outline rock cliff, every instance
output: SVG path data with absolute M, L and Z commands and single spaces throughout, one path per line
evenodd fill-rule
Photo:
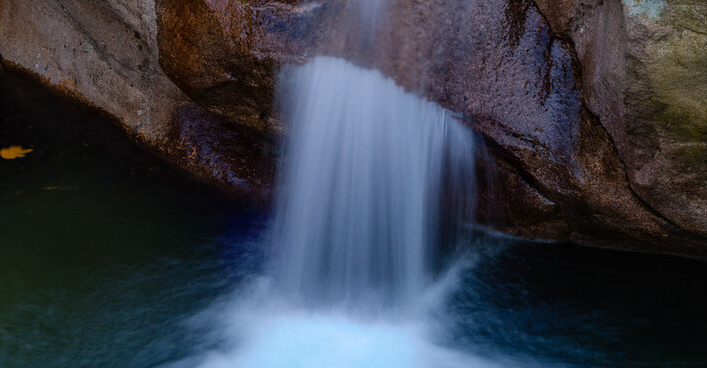
M 140 0 L 89 2 L 74 0 L 3 0 L 0 4 L 0 54 L 6 69 L 18 69 L 41 78 L 43 82 L 111 114 L 138 140 L 197 175 L 226 187 L 256 195 L 269 192 L 272 187 L 278 136 L 288 128 L 281 125 L 276 100 L 278 69 L 285 63 L 303 63 L 315 55 L 324 54 L 347 58 L 365 67 L 378 68 L 405 88 L 460 114 L 460 120 L 474 129 L 485 144 L 479 155 L 479 221 L 507 233 L 527 237 L 575 241 L 582 244 L 707 258 L 707 5 L 698 0 L 643 1 L 635 0 L 472 0 L 390 0 L 378 9 L 380 20 L 370 33 L 349 31 L 361 26 L 358 7 L 344 0 L 327 0 L 318 2 L 247 0 Z

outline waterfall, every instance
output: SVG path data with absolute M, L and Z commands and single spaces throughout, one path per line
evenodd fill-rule
M 277 286 L 286 294 L 311 302 L 327 302 L 405 305 L 414 301 L 431 281 L 435 255 L 440 247 L 442 220 L 455 221 L 471 212 L 474 149 L 472 132 L 453 119 L 449 111 L 407 92 L 377 71 L 362 69 L 347 61 L 329 57 L 317 57 L 308 64 L 289 68 L 283 74 L 284 112 L 290 130 L 285 144 L 280 197 L 275 220 L 273 242 L 278 261 L 272 266 Z
M 443 272 L 437 257 L 445 242 L 454 242 L 457 224 L 471 219 L 474 199 L 474 139 L 472 131 L 455 120 L 452 113 L 399 87 L 379 71 L 364 69 L 344 60 L 330 57 L 317 57 L 304 65 L 286 67 L 281 76 L 281 102 L 288 129 L 283 151 L 279 198 L 270 238 L 272 262 L 262 277 L 254 278 L 245 289 L 237 291 L 235 301 L 217 304 L 198 317 L 195 324 L 201 326 L 205 320 L 217 326 L 221 337 L 205 351 L 172 364 L 168 368 L 302 368 L 325 367 L 356 368 L 497 368 L 504 366 L 486 358 L 456 350 L 443 336 L 448 333 L 437 319 L 449 291 L 458 286 L 457 271 L 468 266 L 463 258 L 455 261 L 451 271 Z
M 485 360 L 437 344 L 428 322 L 430 311 L 441 304 L 446 290 L 456 283 L 455 277 L 436 277 L 444 268 L 441 250 L 455 245 L 457 226 L 472 219 L 474 199 L 474 137 L 472 131 L 458 122 L 453 113 L 404 89 L 378 71 L 366 69 L 342 59 L 320 56 L 303 65 L 286 66 L 280 74 L 279 99 L 287 131 L 283 146 L 277 206 L 268 242 L 272 253 L 264 277 L 255 280 L 246 291 L 238 292 L 237 302 L 224 312 L 216 312 L 224 326 L 224 347 L 184 361 L 174 367 L 310 368 L 315 367 L 368 368 L 426 368 L 497 367 Z M 383 2 L 375 0 L 361 0 L 358 8 L 362 50 L 372 45 Z

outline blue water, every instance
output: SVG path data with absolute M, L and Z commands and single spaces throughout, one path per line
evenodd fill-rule
M 510 239 L 469 228 L 461 252 L 447 255 L 457 267 L 452 275 L 440 272 L 419 302 L 426 323 L 388 318 L 383 320 L 347 313 L 291 308 L 286 300 L 264 300 L 273 286 L 265 268 L 267 233 L 274 214 L 196 183 L 132 145 L 122 133 L 96 115 L 60 101 L 25 80 L 7 76 L 2 80 L 0 107 L 0 147 L 18 144 L 36 149 L 25 158 L 0 162 L 0 367 L 110 367 L 239 366 L 274 367 L 320 365 L 335 359 L 345 367 L 365 366 L 410 357 L 423 350 L 432 364 L 477 366 L 598 367 L 701 367 L 707 365 L 707 300 L 704 290 L 707 264 L 666 256 L 643 255 L 584 248 L 569 244 L 546 244 Z

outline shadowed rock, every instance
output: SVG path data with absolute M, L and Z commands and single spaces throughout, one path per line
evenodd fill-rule
M 585 0 L 548 1 L 508 0 L 393 0 L 376 9 L 378 22 L 362 22 L 361 7 L 348 1 L 171 0 L 88 3 L 70 0 L 7 0 L 0 5 L 0 37 L 0 52 L 9 65 L 27 70 L 118 117 L 126 129 L 198 175 L 225 186 L 255 191 L 272 186 L 275 148 L 272 143 L 283 130 L 275 98 L 278 69 L 284 63 L 301 63 L 320 53 L 345 58 L 365 67 L 377 68 L 406 89 L 459 113 L 463 121 L 483 137 L 487 148 L 479 154 L 480 189 L 479 220 L 508 233 L 529 237 L 576 241 L 584 244 L 707 257 L 707 178 L 705 122 L 705 9 L 698 0 L 670 1 L 655 9 L 636 8 L 636 2 Z M 361 27 L 370 27 L 370 32 L 350 32 Z
M 707 233 L 707 3 L 698 0 L 642 1 L 627 0 L 623 1 L 575 0 L 555 1 L 537 0 L 539 7 L 546 15 L 554 31 L 573 41 L 581 64 L 584 98 L 590 110 L 596 114 L 611 136 L 626 167 L 631 187 L 644 202 L 658 214 L 678 226 L 704 239 Z
M 252 168 L 268 166 L 262 162 L 252 161 L 253 155 L 248 155 L 248 164 L 229 165 L 230 159 L 216 166 L 201 158 L 213 149 L 194 152 L 192 147 L 206 145 L 206 133 L 192 134 L 196 128 L 187 131 L 182 129 L 185 119 L 195 119 L 195 126 L 202 127 L 206 120 L 211 124 L 207 130 L 212 135 L 208 141 L 217 145 L 220 151 L 229 151 L 236 155 L 247 150 L 254 141 L 266 151 L 269 139 L 242 132 L 218 119 L 202 118 L 211 114 L 195 104 L 162 70 L 158 62 L 157 21 L 154 0 L 105 1 L 49 0 L 8 0 L 0 3 L 0 53 L 6 66 L 11 69 L 29 73 L 60 92 L 70 95 L 115 117 L 120 125 L 134 138 L 152 148 L 162 156 L 187 168 L 194 174 L 237 192 L 268 192 L 272 181 L 271 168 L 261 172 Z M 232 139 L 235 135 L 253 140 Z M 181 112 L 192 111 L 186 116 Z

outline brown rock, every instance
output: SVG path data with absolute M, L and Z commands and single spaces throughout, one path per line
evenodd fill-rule
M 576 0 L 555 2 L 538 1 L 539 6 L 546 11 L 551 24 L 567 24 L 554 30 L 573 40 L 582 66 L 585 101 L 609 132 L 626 166 L 631 187 L 649 207 L 666 220 L 702 238 L 707 238 L 707 29 L 707 5 L 703 1 L 685 0 L 647 2 L 621 1 Z M 551 8 L 569 9 L 561 13 L 551 12 Z
M 665 18 L 649 19 L 616 1 L 566 0 L 557 2 L 521 0 L 391 0 L 379 9 L 379 23 L 365 21 L 356 2 L 333 0 L 319 2 L 244 0 L 137 0 L 97 4 L 68 0 L 52 2 L 7 0 L 0 5 L 0 35 L 14 43 L 0 45 L 0 53 L 14 65 L 33 70 L 52 84 L 64 88 L 122 119 L 126 128 L 197 174 L 221 184 L 253 192 L 272 185 L 274 140 L 282 129 L 274 100 L 278 70 L 281 63 L 303 62 L 319 53 L 343 57 L 364 66 L 380 69 L 405 88 L 464 115 L 463 120 L 483 138 L 479 218 L 494 227 L 519 236 L 575 241 L 591 245 L 707 257 L 704 134 L 700 101 L 703 96 L 702 24 L 685 23 L 676 13 L 685 6 L 700 7 L 694 0 L 674 1 L 662 11 Z M 35 44 L 48 59 L 46 64 L 35 63 Z M 672 44 L 674 53 L 661 51 Z M 144 100 L 150 108 L 139 109 Z
M 160 53 L 160 63 L 164 71 L 181 89 L 202 106 L 230 121 L 264 131 L 268 130 L 268 123 L 274 92 L 274 82 L 272 62 L 261 62 L 247 50 L 231 43 L 224 32 L 214 12 L 202 1 L 162 0 L 157 2 L 159 27 L 158 42 Z
M 328 2 L 321 5 L 278 2 L 228 0 L 224 1 L 208 0 L 193 1 L 175 0 L 157 0 L 157 9 L 159 30 L 158 39 L 160 54 L 160 64 L 167 75 L 188 95 L 199 104 L 228 121 L 270 134 L 281 131 L 278 119 L 273 118 L 273 106 L 278 66 L 286 62 L 303 62 L 323 44 L 327 29 L 323 24 L 334 17 L 334 2 Z
M 670 253 L 674 252 L 703 257 L 707 254 L 707 241 L 676 224 L 635 193 L 628 180 L 626 168 L 609 132 L 588 108 L 596 104 L 609 111 L 618 103 L 614 95 L 602 95 L 603 100 L 585 102 L 586 91 L 608 89 L 620 80 L 619 60 L 610 58 L 598 69 L 587 71 L 582 60 L 593 55 L 575 55 L 572 43 L 556 35 L 531 1 L 430 1 L 422 3 L 400 0 L 394 1 L 384 16 L 382 34 L 373 63 L 409 89 L 425 95 L 445 107 L 464 113 L 467 122 L 486 137 L 491 157 L 510 170 L 498 170 L 492 175 L 499 177 L 488 196 L 497 200 L 494 225 L 518 235 L 557 239 L 568 238 L 581 243 Z M 599 42 L 608 50 L 617 42 L 605 34 Z M 570 16 L 553 21 L 558 24 L 574 18 Z M 616 16 L 608 8 L 605 17 Z
M 157 25 L 154 0 L 107 1 L 103 2 L 68 0 L 55 1 L 33 0 L 7 0 L 0 2 L 0 54 L 6 66 L 15 70 L 31 73 L 53 88 L 77 98 L 114 116 L 131 135 L 172 161 L 181 163 L 193 173 L 208 178 L 219 177 L 218 183 L 240 192 L 268 192 L 272 181 L 271 169 L 256 174 L 253 167 L 264 167 L 260 162 L 253 162 L 248 168 L 236 159 L 225 160 L 214 168 L 202 153 L 192 155 L 191 145 L 203 145 L 207 142 L 205 134 L 195 134 L 193 130 L 184 130 L 184 110 L 202 112 L 188 115 L 193 120 L 210 115 L 198 107 L 163 73 L 158 62 Z M 229 146 L 234 154 L 245 152 L 256 142 L 268 151 L 268 139 L 226 128 L 219 119 L 205 118 L 212 125 L 209 130 L 216 133 L 207 140 L 225 151 Z M 244 141 L 234 138 L 247 136 L 248 140 Z

